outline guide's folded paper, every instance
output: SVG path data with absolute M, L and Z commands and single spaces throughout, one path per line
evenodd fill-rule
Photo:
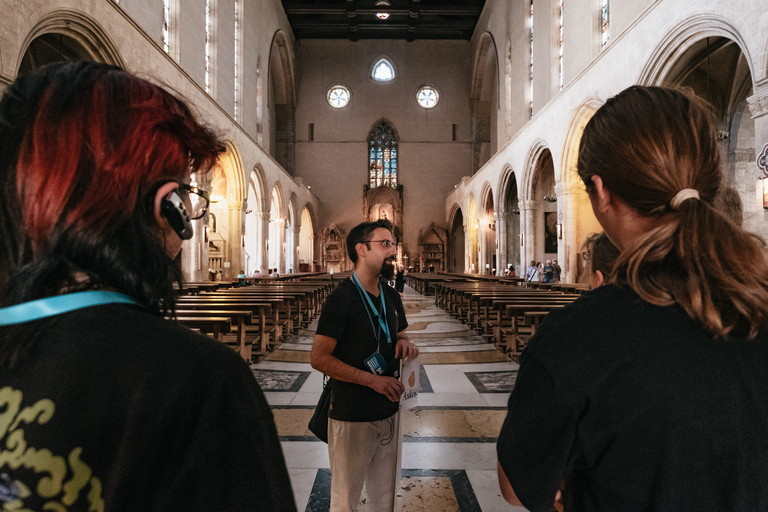
M 418 393 L 421 389 L 420 378 L 420 359 L 417 357 L 414 359 L 401 360 L 401 369 L 400 376 L 405 388 L 404 392 L 400 400 L 400 409 L 403 410 L 415 407 L 418 403 Z

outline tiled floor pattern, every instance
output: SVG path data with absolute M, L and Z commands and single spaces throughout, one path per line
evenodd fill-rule
M 423 297 L 407 287 L 403 299 L 409 323 L 408 334 L 421 350 L 422 373 L 420 379 L 422 386 L 417 407 L 403 412 L 403 469 L 398 500 L 399 509 L 405 511 L 522 512 L 526 509 L 509 506 L 500 496 L 496 474 L 495 441 L 506 413 L 506 402 L 516 377 L 518 365 L 508 360 L 481 337 L 434 305 L 433 297 Z M 292 482 L 298 510 L 310 512 L 327 511 L 330 494 L 330 475 L 327 447 L 308 431 L 307 425 L 322 390 L 322 375 L 310 368 L 309 357 L 316 321 L 305 330 L 301 331 L 262 362 L 251 366 L 272 408 Z M 365 492 L 357 512 L 365 512 Z

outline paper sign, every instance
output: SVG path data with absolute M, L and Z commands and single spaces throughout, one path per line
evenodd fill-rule
M 420 359 L 418 358 L 403 360 L 401 362 L 401 381 L 403 382 L 405 389 L 400 401 L 400 409 L 403 410 L 412 408 L 418 405 L 418 393 L 421 389 L 420 378 Z

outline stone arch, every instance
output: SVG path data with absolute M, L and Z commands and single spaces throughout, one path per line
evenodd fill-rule
M 581 269 L 581 260 L 580 249 L 583 242 L 590 233 L 603 231 L 594 215 L 588 196 L 577 172 L 578 149 L 585 126 L 603 102 L 593 97 L 587 97 L 575 110 L 567 131 L 562 153 L 561 164 L 557 170 L 558 180 L 558 220 L 561 225 L 562 244 L 559 244 L 558 259 L 562 269 L 561 280 L 568 282 L 576 282 Z
M 116 46 L 103 28 L 95 20 L 83 13 L 71 10 L 54 10 L 42 16 L 35 24 L 26 37 L 21 47 L 17 60 L 16 70 L 17 74 L 25 64 L 25 56 L 30 48 L 39 38 L 54 34 L 58 34 L 65 37 L 91 60 L 124 67 L 124 62 Z
M 479 224 L 480 226 L 478 231 L 479 239 L 480 258 L 479 273 L 486 274 L 492 274 L 497 268 L 498 255 L 497 252 L 498 244 L 496 238 L 497 220 L 497 208 L 494 198 L 494 190 L 489 182 L 485 181 L 481 189 L 480 199 Z
M 642 77 L 648 84 L 675 84 L 689 88 L 713 106 L 718 122 L 718 138 L 722 148 L 725 184 L 736 189 L 743 201 L 743 227 L 768 239 L 768 226 L 761 199 L 765 183 L 756 178 L 753 163 L 756 151 L 755 131 L 755 120 L 744 114 L 747 110 L 747 98 L 751 96 L 755 88 L 755 67 L 747 45 L 741 34 L 747 27 L 740 28 L 719 16 L 708 14 L 694 16 L 677 25 L 658 46 L 651 59 L 644 69 Z
M 269 268 L 277 268 L 279 272 L 285 272 L 285 225 L 287 208 L 281 183 L 278 180 L 272 188 L 269 199 L 268 256 L 268 264 Z
M 752 60 L 746 43 L 741 35 L 741 31 L 734 26 L 731 22 L 719 16 L 711 14 L 699 14 L 686 19 L 670 30 L 656 48 L 643 68 L 637 81 L 641 85 L 659 85 L 667 82 L 667 78 L 673 73 L 673 68 L 696 43 L 711 36 L 721 37 L 732 40 L 739 46 L 749 65 L 751 76 L 756 76 L 752 67 Z
M 467 199 L 466 213 L 467 251 L 468 251 L 465 263 L 465 272 L 474 274 L 479 272 L 480 257 L 479 250 L 480 246 L 479 241 L 479 214 L 477 204 L 474 193 L 470 193 Z
M 501 273 L 509 265 L 521 267 L 520 254 L 521 213 L 518 181 L 516 174 L 510 165 L 506 165 L 501 174 L 497 188 L 497 237 L 499 241 L 498 251 L 499 255 L 498 268 Z
M 245 242 L 244 246 L 246 271 L 250 275 L 257 269 L 263 274 L 267 269 L 266 246 L 265 242 L 268 227 L 265 228 L 269 213 L 264 171 L 260 164 L 256 164 L 249 174 L 247 185 L 247 208 L 245 214 Z
M 225 150 L 220 156 L 206 180 L 210 180 L 211 197 L 212 201 L 210 210 L 216 221 L 216 230 L 209 233 L 208 248 L 209 268 L 220 271 L 224 279 L 234 278 L 240 270 L 244 270 L 245 218 L 247 187 L 241 157 L 239 151 L 233 142 L 228 140 L 224 142 Z
M 523 188 L 523 200 L 534 200 L 534 195 L 535 181 L 539 178 L 536 174 L 536 167 L 544 152 L 551 152 L 548 145 L 543 139 L 536 139 L 531 145 L 525 160 Z
M 284 31 L 277 30 L 272 41 L 269 60 L 268 83 L 269 92 L 267 96 L 270 114 L 269 125 L 269 143 L 270 153 L 275 159 L 290 175 L 294 175 L 295 153 L 295 113 L 296 99 L 295 60 L 292 47 L 288 37 Z
M 315 226 L 317 225 L 316 216 L 314 209 L 310 203 L 306 203 L 302 209 L 300 217 L 300 225 L 298 254 L 299 272 L 305 272 L 315 271 Z
M 454 203 L 451 208 L 451 212 L 449 216 L 449 223 L 448 244 L 446 269 L 450 272 L 457 273 L 461 273 L 465 272 L 465 260 L 466 256 L 465 233 L 466 227 L 464 217 L 459 203 Z
M 497 151 L 498 145 L 497 115 L 499 104 L 499 74 L 498 55 L 496 45 L 492 35 L 486 31 L 480 38 L 474 58 L 471 87 L 471 107 L 473 143 L 473 172 L 477 172 L 490 158 Z

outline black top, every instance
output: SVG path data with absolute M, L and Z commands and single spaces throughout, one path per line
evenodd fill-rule
M 641 300 L 632 292 L 607 285 L 588 293 L 570 306 L 551 313 L 523 353 L 518 378 L 509 401 L 509 411 L 498 440 L 498 456 L 507 477 L 523 504 L 532 511 L 550 511 L 557 490 L 564 478 L 566 511 L 668 511 L 681 512 L 768 511 L 768 339 L 764 333 L 755 340 L 733 339 L 716 341 L 703 334 L 678 306 L 656 307 Z
M 345 363 L 356 368 L 368 371 L 363 361 L 374 353 L 377 347 L 377 340 L 365 306 L 356 286 L 350 278 L 346 278 L 326 300 L 315 333 L 333 338 L 338 342 L 332 355 Z M 391 401 L 385 396 L 366 386 L 333 380 L 332 384 L 330 418 L 345 421 L 374 421 L 388 418 L 397 412 L 399 404 Z M 387 311 L 387 320 L 391 335 L 392 344 L 388 345 L 385 334 L 380 332 L 379 348 L 388 365 L 386 376 L 395 376 L 395 371 L 399 371 L 399 362 L 394 356 L 397 333 L 406 329 L 408 325 L 400 296 L 394 289 L 383 283 L 382 287 Z M 368 294 L 377 309 L 380 309 L 380 298 Z M 373 325 L 379 331 L 378 321 L 372 315 Z
M 246 511 L 267 510 L 296 511 L 295 503 L 271 412 L 248 366 L 231 349 L 176 324 L 148 314 L 136 306 L 106 305 L 84 309 L 0 330 L 0 343 L 9 335 L 37 338 L 33 353 L 19 368 L 0 372 L 0 505 L 21 498 L 20 508 L 42 510 L 47 502 L 63 504 L 70 511 Z

